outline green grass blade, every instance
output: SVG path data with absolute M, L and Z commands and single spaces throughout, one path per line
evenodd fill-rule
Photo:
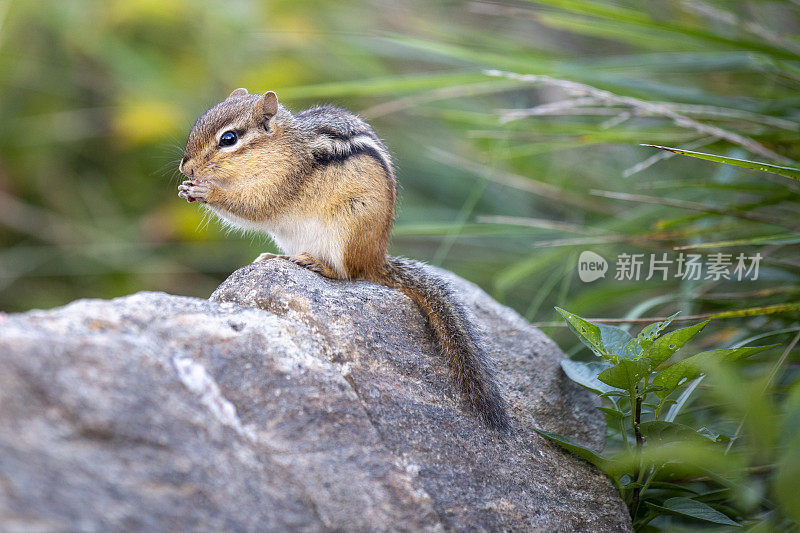
M 743 317 L 748 316 L 755 316 L 794 312 L 800 311 L 800 303 L 784 303 L 772 305 L 720 312 L 709 315 L 707 316 L 711 319 Z
M 771 173 L 794 179 L 800 181 L 800 169 L 780 166 L 765 163 L 726 157 L 668 147 L 648 144 L 641 144 L 641 146 L 651 147 L 671 152 L 680 155 L 684 155 L 715 162 Z
M 485 82 L 487 78 L 479 72 L 460 70 L 451 72 L 437 73 L 407 74 L 366 78 L 362 79 L 282 87 L 277 88 L 288 99 L 334 98 L 360 96 L 416 94 L 420 91 L 439 89 L 444 87 Z M 503 88 L 498 84 L 498 89 Z
M 677 251 L 682 250 L 730 247 L 734 246 L 753 245 L 772 245 L 795 244 L 800 243 L 800 234 L 794 233 L 783 235 L 772 235 L 749 238 L 711 242 L 697 244 L 677 247 L 673 248 Z

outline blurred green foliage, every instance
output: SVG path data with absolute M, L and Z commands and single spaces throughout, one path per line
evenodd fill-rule
M 579 360 L 590 356 L 557 319 L 555 305 L 587 317 L 651 318 L 682 311 L 681 317 L 718 315 L 694 350 L 733 345 L 756 339 L 781 346 L 749 359 L 728 384 L 774 374 L 767 396 L 773 409 L 796 412 L 798 354 L 786 348 L 800 331 L 800 183 L 788 177 L 662 153 L 639 144 L 652 144 L 797 168 L 800 164 L 800 2 L 786 1 L 615 0 L 467 1 L 367 1 L 275 0 L 270 2 L 163 0 L 0 1 L 0 310 L 15 311 L 60 305 L 81 297 L 114 297 L 143 289 L 205 297 L 232 271 L 273 246 L 260 236 L 227 234 L 200 209 L 176 198 L 177 164 L 194 118 L 238 86 L 254 92 L 273 89 L 291 110 L 331 102 L 365 115 L 395 154 L 401 190 L 392 253 L 427 260 L 469 278 L 543 328 Z M 614 280 L 614 260 L 620 253 L 677 256 L 679 247 L 686 253 L 763 255 L 758 281 L 660 279 L 629 281 Z M 725 387 L 701 391 L 684 411 L 690 425 L 738 427 L 740 414 Z M 586 284 L 575 275 L 578 255 L 588 249 L 610 261 L 605 278 Z M 773 501 L 770 489 L 755 476 L 750 499 Z M 784 486 L 797 486 L 793 477 L 783 476 Z M 780 467 L 796 473 L 797 462 Z
M 772 370 L 750 384 L 730 364 L 768 350 L 771 346 L 740 346 L 685 355 L 678 363 L 670 360 L 707 325 L 708 321 L 666 332 L 678 313 L 643 328 L 635 338 L 620 327 L 592 323 L 562 309 L 557 309 L 572 332 L 598 357 L 590 362 L 562 360 L 562 367 L 568 377 L 604 400 L 597 408 L 605 414 L 608 436 L 605 448 L 600 454 L 561 435 L 537 429 L 538 433 L 597 466 L 607 474 L 627 504 L 635 530 L 674 530 L 684 523 L 700 523 L 781 531 L 796 529 L 795 521 L 800 507 L 797 494 L 798 482 L 794 477 L 797 466 L 797 396 L 800 386 L 796 382 L 782 410 L 766 393 L 785 356 L 779 357 Z M 696 427 L 697 418 L 680 415 L 705 378 L 712 382 L 712 408 L 721 408 L 741 424 L 732 433 L 721 432 L 719 425 Z M 733 446 L 741 438 L 747 445 Z M 765 496 L 765 489 L 774 499 Z
M 557 77 L 665 107 L 701 124 L 752 139 L 784 164 L 798 158 L 797 6 L 776 2 L 710 4 L 701 2 L 406 2 L 191 2 L 186 0 L 2 2 L 0 34 L 0 191 L 0 308 L 8 310 L 49 307 L 85 296 L 112 297 L 144 288 L 205 297 L 225 275 L 271 245 L 259 236 L 226 235 L 199 210 L 175 199 L 176 163 L 195 116 L 239 85 L 255 91 L 273 88 L 291 109 L 329 101 L 365 114 L 394 151 L 402 189 L 393 250 L 445 266 L 477 282 L 535 322 L 554 322 L 553 305 L 562 305 L 588 316 L 613 316 L 640 303 L 638 315 L 680 309 L 689 314 L 797 301 L 797 213 L 797 184 L 767 181 L 764 175 L 672 158 L 627 175 L 656 154 L 638 143 L 657 143 L 765 160 L 763 155 L 655 113 L 559 85 L 485 74 L 487 69 Z M 611 260 L 620 253 L 671 251 L 674 246 L 790 234 L 784 245 L 739 246 L 726 252 L 771 251 L 758 283 L 615 281 L 610 277 L 588 285 L 577 280 L 574 269 L 578 252 L 588 248 Z M 686 201 L 688 208 L 659 200 Z M 567 102 L 548 111 L 541 105 Z M 736 291 L 756 297 L 737 300 Z

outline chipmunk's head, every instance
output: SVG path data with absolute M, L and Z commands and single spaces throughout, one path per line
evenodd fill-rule
M 292 142 L 292 114 L 279 104 L 276 93 L 270 91 L 263 94 L 249 94 L 246 89 L 240 88 L 233 91 L 228 97 L 205 112 L 195 123 L 190 133 L 184 155 L 178 169 L 189 178 L 211 181 L 223 186 L 232 180 L 246 178 L 264 168 L 272 168 L 275 172 L 291 163 L 292 148 L 286 144 Z

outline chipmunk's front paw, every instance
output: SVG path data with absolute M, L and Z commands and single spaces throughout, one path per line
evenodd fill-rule
M 193 202 L 197 200 L 206 203 L 211 189 L 208 183 L 195 180 L 187 180 L 178 186 L 178 196 L 187 199 L 188 202 Z
M 339 277 L 338 273 L 328 264 L 315 258 L 310 253 L 303 253 L 299 254 L 293 255 L 286 258 L 290 261 L 311 271 L 315 272 L 325 277 L 334 279 L 338 279 Z

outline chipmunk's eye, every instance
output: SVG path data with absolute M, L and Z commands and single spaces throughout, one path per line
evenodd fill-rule
M 229 146 L 233 145 L 237 142 L 238 138 L 237 134 L 233 131 L 225 131 L 220 138 L 219 142 L 219 146 Z

